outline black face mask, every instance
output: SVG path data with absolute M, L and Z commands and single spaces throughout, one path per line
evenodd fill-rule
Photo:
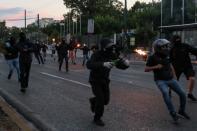
M 177 40 L 175 40 L 174 43 L 176 45 L 180 45 L 181 44 L 181 40 L 179 39 Z
M 118 57 L 118 53 L 116 47 L 117 46 L 112 46 L 105 49 L 105 51 L 106 55 L 111 59 L 116 59 Z
M 164 49 L 159 53 L 164 57 L 165 57 L 169 56 L 169 52 L 170 53 L 168 49 Z
M 111 47 L 106 48 L 106 52 L 112 53 L 116 53 L 116 47 L 115 46 L 111 46 Z
M 160 56 L 165 57 L 169 56 L 169 52 L 170 53 L 168 45 L 163 45 L 165 46 L 160 47 L 160 51 L 159 52 Z

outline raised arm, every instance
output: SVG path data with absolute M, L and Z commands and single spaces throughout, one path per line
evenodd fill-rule
M 157 69 L 161 69 L 163 66 L 160 64 L 158 64 L 154 66 L 146 66 L 145 68 L 145 72 L 149 72 Z

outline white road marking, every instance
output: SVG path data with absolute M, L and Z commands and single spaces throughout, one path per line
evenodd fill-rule
M 45 75 L 59 79 L 71 82 L 77 84 L 82 85 L 88 87 L 92 87 L 90 85 L 79 82 L 74 80 L 68 79 L 54 75 L 44 72 L 39 72 L 44 75 Z
M 70 69 L 69 67 L 69 71 L 77 72 L 81 72 L 85 70 L 86 69 Z M 46 64 L 42 66 L 55 69 L 57 69 L 57 68 L 51 65 Z M 38 65 L 38 64 L 37 63 L 37 65 Z

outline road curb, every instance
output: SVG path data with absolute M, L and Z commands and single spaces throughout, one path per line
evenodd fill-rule
M 36 114 L 30 109 L 26 106 L 20 102 L 16 100 L 16 98 L 11 95 L 7 92 L 2 89 L 0 89 L 0 94 L 7 103 L 9 104 L 14 108 L 15 108 L 18 113 L 19 113 L 26 119 L 32 123 L 41 131 L 57 131 L 57 129 L 53 127 L 41 119 L 41 117 L 37 114 Z

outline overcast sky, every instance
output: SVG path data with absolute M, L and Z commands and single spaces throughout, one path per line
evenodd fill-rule
M 67 11 L 67 10 L 63 3 L 63 0 L 0 0 L 0 21 L 4 20 L 13 19 L 23 19 L 24 17 L 24 11 L 26 8 L 27 14 L 27 18 L 33 18 L 32 20 L 27 20 L 27 24 L 31 23 L 36 20 L 34 18 L 36 18 L 39 12 L 40 18 L 47 17 L 53 18 L 58 20 L 63 18 L 63 13 L 64 15 Z M 11 26 L 23 27 L 24 25 L 24 21 L 9 21 L 5 22 L 7 23 L 6 25 L 10 27 Z M 130 8 L 137 0 L 127 0 L 128 8 Z M 149 2 L 153 0 L 151 0 L 138 0 L 141 1 Z M 124 2 L 126 0 L 119 0 L 122 1 L 124 5 Z

